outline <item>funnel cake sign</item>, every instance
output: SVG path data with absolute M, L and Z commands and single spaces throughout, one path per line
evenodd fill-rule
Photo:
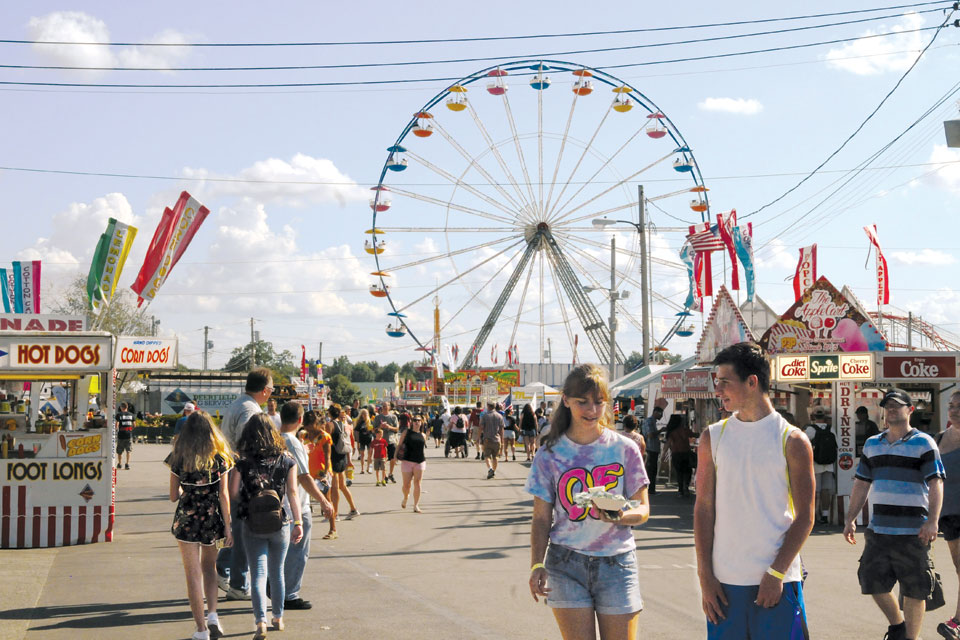
M 888 345 L 872 322 L 857 310 L 856 306 L 841 293 L 825 278 L 821 277 L 803 293 L 800 299 L 775 323 L 761 336 L 760 345 L 770 354 L 792 353 L 819 353 L 885 351 Z

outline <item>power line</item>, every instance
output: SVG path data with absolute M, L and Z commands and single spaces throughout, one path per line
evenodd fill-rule
M 310 65 L 244 66 L 207 67 L 94 67 L 85 66 L 51 65 L 0 64 L 0 69 L 57 70 L 80 71 L 165 71 L 188 72 L 225 72 L 319 70 L 330 70 L 433 65 L 473 62 L 486 62 L 513 59 L 528 59 L 634 50 L 722 41 L 782 34 L 883 20 L 900 17 L 900 14 L 888 14 L 838 22 L 748 33 L 726 35 L 676 41 L 567 51 L 543 52 L 531 54 L 507 55 L 450 59 L 435 59 L 388 62 Z M 938 12 L 942 9 L 930 9 L 915 13 L 920 14 Z
M 289 42 L 252 43 L 213 43 L 139 42 L 100 42 L 48 41 L 9 39 L 0 39 L 0 44 L 58 45 L 161 47 L 223 48 L 238 47 L 319 47 L 342 46 L 370 46 L 478 42 L 558 38 L 609 35 L 618 35 L 746 25 L 860 14 L 897 9 L 908 9 L 917 7 L 946 4 L 943 0 L 897 5 L 849 11 L 727 22 L 632 29 L 548 34 L 533 34 L 510 36 L 493 36 L 435 39 L 423 39 L 367 41 Z
M 436 82 L 453 82 L 463 79 L 458 77 L 434 77 L 432 78 L 410 78 L 381 80 L 267 83 L 158 84 L 140 83 L 86 83 L 22 81 L 0 81 L 1 86 L 108 88 L 196 89 L 285 88 L 366 86 Z M 876 38 L 881 38 L 941 29 L 944 25 L 934 27 L 923 27 L 914 29 L 828 40 L 745 51 L 633 63 L 595 66 L 599 70 L 621 69 L 736 57 L 801 49 Z M 515 74 L 519 76 L 534 75 L 535 71 Z M 646 45 L 638 45 L 630 48 L 638 48 Z M 532 56 L 535 60 L 541 56 Z
M 741 219 L 749 218 L 778 202 L 797 189 L 812 177 L 841 151 L 866 125 L 876 114 L 896 91 L 919 62 L 924 54 L 932 45 L 943 28 L 950 23 L 950 19 L 956 11 L 956 4 L 953 9 L 942 24 L 937 27 L 935 32 L 929 42 L 895 84 L 877 105 L 860 124 L 831 154 L 807 175 L 796 184 L 778 197 L 750 213 L 743 215 Z
M 284 184 L 306 186 L 333 186 L 360 187 L 375 186 L 376 183 L 367 183 L 299 180 L 265 180 L 230 178 L 168 176 L 148 174 L 135 174 L 111 172 L 100 172 L 30 167 L 0 166 L 0 171 L 9 171 L 44 174 L 131 179 L 250 184 Z M 807 175 L 806 171 L 718 176 L 710 176 L 707 181 L 788 177 Z M 888 165 L 868 168 L 870 170 L 880 170 L 956 164 L 960 161 L 949 161 Z M 422 187 L 449 186 L 450 183 L 397 183 L 390 186 L 405 187 Z M 653 179 L 649 182 L 690 182 L 687 178 Z M 822 170 L 820 174 L 841 173 L 848 173 L 857 169 Z M 591 180 L 588 184 L 612 184 L 618 181 L 607 181 Z M 463 183 L 468 186 L 484 186 L 489 183 Z M 497 182 L 497 186 L 516 186 L 509 182 Z M 588 181 L 570 181 L 572 185 L 586 184 Z M 531 182 L 535 187 L 539 182 Z

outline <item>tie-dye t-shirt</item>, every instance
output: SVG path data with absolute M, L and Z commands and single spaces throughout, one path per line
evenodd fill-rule
M 543 448 L 537 451 L 524 489 L 534 496 L 554 505 L 553 522 L 549 537 L 551 542 L 591 556 L 610 556 L 634 550 L 636 546 L 631 528 L 602 522 L 594 508 L 586 509 L 572 503 L 572 496 L 596 486 L 604 486 L 607 491 L 630 498 L 643 487 L 649 484 L 640 450 L 636 443 L 609 429 L 604 429 L 600 437 L 588 445 L 578 445 L 564 435 L 551 449 Z

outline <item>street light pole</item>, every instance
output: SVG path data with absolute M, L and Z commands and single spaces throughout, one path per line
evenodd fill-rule
M 616 288 L 616 272 L 615 268 L 616 254 L 616 250 L 615 235 L 612 235 L 610 243 L 611 255 L 611 262 L 609 298 L 610 304 L 609 330 L 610 334 L 609 357 L 609 381 L 612 382 L 616 377 L 616 331 L 617 327 L 616 314 L 616 302 L 618 298 L 618 294 Z
M 642 349 L 644 365 L 649 366 L 650 346 L 650 340 L 652 324 L 650 320 L 649 287 L 649 265 L 647 251 L 646 217 L 644 191 L 643 185 L 638 185 L 639 221 L 638 230 L 640 238 L 641 270 L 642 268 L 641 279 L 642 332 Z

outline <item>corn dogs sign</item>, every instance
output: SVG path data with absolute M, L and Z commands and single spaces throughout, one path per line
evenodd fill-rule
M 115 368 L 119 370 L 130 369 L 138 370 L 157 369 L 172 369 L 176 367 L 177 359 L 177 339 L 143 337 L 130 337 L 122 336 L 117 338 L 116 357 Z

